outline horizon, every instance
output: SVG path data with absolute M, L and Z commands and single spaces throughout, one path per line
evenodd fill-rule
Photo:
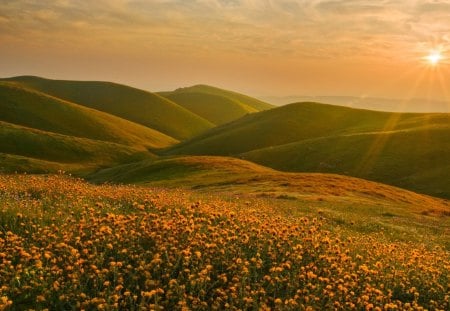
M 9 1 L 0 3 L 0 27 L 4 29 L 0 34 L 4 47 L 0 53 L 1 57 L 0 76 L 5 77 L 24 75 L 34 75 L 52 79 L 111 81 L 151 91 L 164 91 L 197 84 L 205 84 L 236 91 L 260 98 L 298 96 L 344 96 L 398 99 L 420 98 L 450 102 L 450 97 L 446 85 L 450 77 L 448 57 L 450 37 L 445 33 L 450 24 L 445 15 L 450 11 L 450 3 L 430 1 L 382 1 L 376 4 L 371 1 L 286 1 L 214 0 L 183 1 L 171 0 L 143 1 L 115 1 L 84 3 L 73 1 Z

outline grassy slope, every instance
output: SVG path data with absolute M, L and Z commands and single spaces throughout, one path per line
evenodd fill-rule
M 172 92 L 161 92 L 160 94 L 164 96 L 171 94 L 176 94 L 197 93 L 213 95 L 222 97 L 227 98 L 231 100 L 236 103 L 252 108 L 257 111 L 267 110 L 272 108 L 275 106 L 262 101 L 243 94 L 210 86 L 206 85 L 196 85 L 190 87 L 180 88 Z
M 209 194 L 218 193 L 228 197 L 238 195 L 248 198 L 257 197 L 266 199 L 279 210 L 284 210 L 289 217 L 298 216 L 325 216 L 331 220 L 331 226 L 342 226 L 346 230 L 362 232 L 373 232 L 385 230 L 397 238 L 406 239 L 416 238 L 426 240 L 426 232 L 432 227 L 436 227 L 442 234 L 450 228 L 450 202 L 387 185 L 351 177 L 330 174 L 310 173 L 287 173 L 278 171 L 249 162 L 233 158 L 208 156 L 189 156 L 137 162 L 105 169 L 91 175 L 88 180 L 96 182 L 135 183 L 161 187 L 178 187 L 192 189 Z
M 415 118 L 415 114 L 395 114 L 354 109 L 314 103 L 297 103 L 246 116 L 234 122 L 213 129 L 189 141 L 181 143 L 167 153 L 172 154 L 199 154 L 222 155 L 238 154 L 256 149 L 273 146 L 319 137 L 348 133 L 372 131 L 382 129 L 395 121 L 398 128 L 397 119 L 404 120 Z
M 159 131 L 169 136 L 179 139 L 184 139 L 192 137 L 212 127 L 211 123 L 163 97 L 155 94 L 134 88 L 118 84 L 107 82 L 53 80 L 36 77 L 26 76 L 4 79 L 8 81 L 15 81 L 23 85 L 60 98 L 123 118 Z
M 89 179 L 94 182 L 139 183 L 149 183 L 153 185 L 202 189 L 213 189 L 225 192 L 240 189 L 241 193 L 269 196 L 276 196 L 288 193 L 293 196 L 317 195 L 365 199 L 382 199 L 394 202 L 405 202 L 423 207 L 430 206 L 429 202 L 444 202 L 443 200 L 433 198 L 390 186 L 357 178 L 330 174 L 313 173 L 292 173 L 282 172 L 247 161 L 230 157 L 208 156 L 186 156 L 161 159 L 146 160 L 105 169 L 92 174 Z
M 245 159 L 285 171 L 326 172 L 349 175 L 383 182 L 403 187 L 428 194 L 450 198 L 450 117 L 449 124 L 431 125 L 405 130 L 377 133 L 345 135 L 307 140 L 281 146 L 251 151 L 242 155 Z
M 8 173 L 21 173 L 25 172 L 28 174 L 55 173 L 60 171 L 69 172 L 82 173 L 82 174 L 92 171 L 87 166 L 80 163 L 62 163 L 51 161 L 44 160 L 28 157 L 17 155 L 1 153 L 0 151 L 0 174 Z
M 119 143 L 129 145 L 143 146 L 149 148 L 159 148 L 168 146 L 177 142 L 174 139 L 157 131 L 135 123 L 105 113 L 56 98 L 37 91 L 28 89 L 14 83 L 4 82 L 0 82 L 0 120 L 7 122 L 51 132 L 74 136 Z
M 139 148 L 117 144 L 115 143 L 63 135 L 29 128 L 0 121 L 0 149 L 1 157 L 0 171 L 4 172 L 19 171 L 37 172 L 54 171 L 63 167 L 65 170 L 76 171 L 90 171 L 96 168 L 114 165 L 121 163 L 135 161 L 154 157 L 143 148 Z
M 234 155 L 278 169 L 289 171 L 327 172 L 351 175 L 383 182 L 430 194 L 446 197 L 450 197 L 450 185 L 448 181 L 450 162 L 450 147 L 448 137 L 450 137 L 450 114 L 405 114 L 378 112 L 311 103 L 298 103 L 247 116 L 239 120 L 211 130 L 196 138 L 173 147 L 166 154 L 185 154 Z
M 172 92 L 164 96 L 167 98 L 209 121 L 216 125 L 220 125 L 239 118 L 249 113 L 255 112 L 258 110 L 227 97 L 205 93 L 195 92 Z

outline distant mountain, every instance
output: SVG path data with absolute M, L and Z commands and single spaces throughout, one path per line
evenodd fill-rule
M 261 98 L 276 105 L 284 105 L 296 102 L 317 102 L 348 107 L 366 109 L 379 111 L 398 112 L 418 112 L 427 113 L 431 112 L 440 113 L 450 113 L 450 100 L 448 101 L 431 100 L 422 98 L 396 99 L 373 97 L 340 96 L 339 96 L 269 96 Z
M 297 103 L 250 115 L 211 130 L 188 141 L 183 142 L 166 150 L 165 154 L 192 155 L 232 155 L 280 170 L 336 173 L 374 180 L 438 196 L 450 197 L 450 114 L 426 114 L 378 112 L 312 103 Z
M 130 121 L 140 124 L 158 131 L 174 138 L 180 140 L 192 137 L 214 126 L 213 124 L 197 115 L 165 98 L 153 93 L 114 83 L 109 82 L 53 80 L 30 76 L 20 76 L 1 80 L 15 82 L 27 88 L 29 88 L 81 105 L 111 114 Z

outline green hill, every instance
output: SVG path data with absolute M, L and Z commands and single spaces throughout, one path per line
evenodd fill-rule
M 257 110 L 251 107 L 226 97 L 206 93 L 188 92 L 174 92 L 164 96 L 167 98 L 216 125 L 224 124 L 239 118 L 249 113 L 257 112 Z
M 340 134 L 378 130 L 387 126 L 397 118 L 402 119 L 414 118 L 415 114 L 396 114 L 355 109 L 314 103 L 297 103 L 246 116 L 234 122 L 213 129 L 192 139 L 175 146 L 167 153 L 172 154 L 189 154 L 234 155 L 261 148 L 280 145 L 312 138 Z M 396 121 L 395 126 L 399 126 Z
M 188 110 L 156 94 L 123 85 L 109 82 L 53 80 L 30 76 L 22 76 L 1 80 L 8 81 L 14 81 L 28 88 L 32 88 L 41 92 L 81 105 L 111 114 L 148 127 L 180 140 L 192 137 L 214 126 L 208 121 L 194 114 Z
M 91 171 L 100 167 L 110 166 L 128 162 L 151 158 L 155 157 L 142 147 L 140 148 L 102 141 L 63 135 L 25 127 L 0 121 L 0 172 L 12 172 L 16 171 L 35 172 L 50 172 L 60 169 L 68 171 L 81 173 Z
M 422 192 L 450 198 L 450 185 L 448 181 L 450 162 L 450 127 L 450 114 L 426 114 L 378 112 L 312 103 L 297 103 L 246 116 L 238 120 L 213 129 L 191 140 L 179 144 L 166 151 L 166 154 L 219 155 L 231 155 L 244 158 L 274 168 L 289 171 L 327 172 L 351 175 L 400 186 Z
M 146 127 L 111 115 L 50 96 L 37 91 L 28 89 L 15 83 L 7 82 L 0 82 L 0 121 L 21 125 L 26 127 L 39 129 L 48 132 L 52 132 L 72 136 L 112 142 L 121 144 L 141 146 L 154 149 L 168 146 L 174 144 L 176 140 L 155 130 Z
M 436 196 L 450 198 L 450 117 L 447 125 L 432 125 L 387 132 L 363 133 L 312 139 L 289 144 L 261 149 L 242 154 L 242 158 L 285 171 L 322 172 L 343 174 L 382 182 L 429 194 Z
M 206 94 L 213 95 L 229 99 L 230 100 L 245 107 L 248 107 L 256 111 L 261 111 L 271 109 L 276 107 L 272 105 L 262 101 L 243 94 L 210 86 L 206 85 L 195 85 L 195 86 L 180 88 L 172 92 L 160 92 L 161 95 L 166 96 L 177 94 L 195 93 L 200 94 Z

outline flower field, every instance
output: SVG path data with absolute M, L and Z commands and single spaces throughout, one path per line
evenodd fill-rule
M 432 249 L 413 243 L 391 243 L 376 235 L 357 235 L 345 238 L 337 232 L 325 230 L 322 226 L 324 220 L 312 217 L 294 218 L 277 212 L 277 206 L 261 200 L 236 201 L 197 195 L 191 192 L 131 186 L 91 185 L 81 180 L 65 176 L 0 175 L 0 310 L 225 310 L 450 310 L 450 251 L 437 247 Z

